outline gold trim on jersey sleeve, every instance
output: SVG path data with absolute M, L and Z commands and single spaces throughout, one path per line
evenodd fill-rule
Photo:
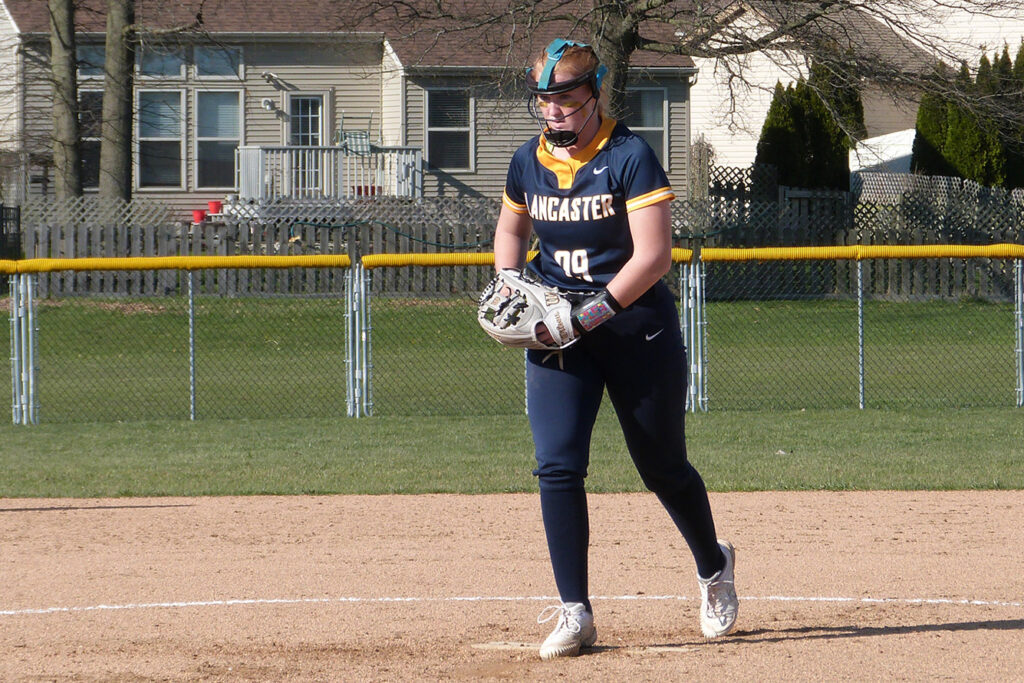
M 503 190 L 502 202 L 503 200 L 503 205 L 513 212 L 519 214 L 528 214 L 528 208 L 526 204 L 521 204 L 512 200 Z
M 627 199 L 626 206 L 627 212 L 642 208 L 664 201 L 671 200 L 676 197 L 670 187 L 664 187 L 628 200 Z

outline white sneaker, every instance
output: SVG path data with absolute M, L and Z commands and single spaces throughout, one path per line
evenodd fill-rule
M 582 647 L 591 647 L 596 641 L 597 636 L 593 615 L 587 611 L 583 603 L 563 603 L 545 608 L 538 617 L 538 623 L 545 623 L 558 614 L 558 621 L 556 627 L 543 643 L 539 651 L 541 659 L 548 660 L 559 657 L 576 656 Z
M 734 629 L 738 613 L 738 602 L 734 582 L 735 550 L 730 542 L 720 539 L 718 542 L 726 561 L 725 567 L 708 579 L 698 577 L 702 600 L 700 619 L 703 634 L 708 638 L 713 638 L 728 634 Z

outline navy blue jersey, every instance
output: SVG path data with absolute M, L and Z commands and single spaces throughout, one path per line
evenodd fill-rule
M 571 159 L 563 160 L 552 155 L 539 135 L 520 147 L 511 159 L 503 198 L 504 206 L 517 213 L 529 215 L 540 242 L 540 254 L 529 265 L 546 283 L 569 290 L 594 291 L 606 286 L 633 254 L 633 244 L 628 223 L 628 212 L 674 198 L 667 176 L 654 153 L 644 140 L 613 119 L 605 118 L 593 141 Z

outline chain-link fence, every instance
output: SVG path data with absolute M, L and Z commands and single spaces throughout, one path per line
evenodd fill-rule
M 111 421 L 159 419 L 345 416 L 347 412 L 348 364 L 346 295 L 303 295 L 230 298 L 201 295 L 190 297 L 187 286 L 182 292 L 163 296 L 53 298 L 36 300 L 29 315 L 26 301 L 11 300 L 28 317 L 21 332 L 17 312 L 12 309 L 11 342 L 13 414 L 15 422 Z M 246 276 L 261 279 L 283 275 L 275 269 L 250 269 Z M 190 273 L 179 274 L 187 281 Z
M 372 411 L 374 415 L 466 415 L 521 414 L 524 410 L 524 356 L 522 351 L 504 348 L 482 333 L 476 321 L 476 297 L 467 292 L 465 296 L 444 300 L 416 300 L 376 297 L 371 300 L 372 350 Z
M 219 296 L 199 290 L 197 269 L 165 272 L 191 285 L 173 293 L 149 296 L 36 297 L 33 272 L 12 276 L 10 355 L 12 362 L 12 411 L 15 422 L 314 416 L 511 414 L 524 411 L 523 353 L 501 347 L 480 331 L 475 321 L 476 296 L 492 271 L 485 259 L 436 258 L 436 263 L 378 261 L 371 269 L 318 262 L 274 268 L 256 267 L 244 260 L 210 267 L 255 281 L 306 280 L 310 272 L 333 268 L 333 278 L 346 283 L 340 293 L 258 291 L 242 296 Z M 796 260 L 734 259 L 735 250 L 706 250 L 702 258 L 680 264 L 665 279 L 680 298 L 680 316 L 691 347 L 691 410 L 869 407 L 890 408 L 1024 405 L 1024 248 L 1013 257 L 902 258 L 800 257 Z M 380 293 L 372 281 L 387 278 L 401 288 L 411 281 L 444 282 L 447 294 L 428 297 Z M 889 287 L 929 263 L 936 287 Z M 958 293 L 937 274 L 944 270 L 963 281 Z M 1004 295 L 980 284 L 995 279 L 1009 281 Z M 123 279 L 136 271 L 93 271 L 93 275 Z M 53 263 L 62 273 L 72 265 Z
M 847 262 L 824 261 L 707 263 L 706 272 L 707 405 L 713 410 L 746 409 L 965 407 L 1021 405 L 1020 303 L 1012 298 L 944 297 L 911 288 L 887 293 L 885 284 L 871 281 L 889 273 L 886 265 L 909 271 L 911 260 Z M 844 281 L 845 292 L 838 295 L 823 291 L 820 285 L 847 276 L 847 269 L 854 272 L 854 287 Z M 950 269 L 969 270 L 966 261 L 941 258 Z M 858 269 L 864 296 L 855 296 Z M 929 264 L 938 270 L 940 259 L 932 259 Z

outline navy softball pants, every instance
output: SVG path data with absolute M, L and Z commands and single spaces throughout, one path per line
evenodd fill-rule
M 592 430 L 606 388 L 615 410 L 631 457 L 645 485 L 658 496 L 690 548 L 700 575 L 708 578 L 724 566 L 704 482 L 687 459 L 684 432 L 687 363 L 674 300 L 667 287 L 660 282 L 630 307 L 583 337 L 576 344 L 558 353 L 535 349 L 527 352 L 527 406 L 535 447 L 542 516 L 557 587 L 563 602 L 584 602 L 589 610 L 587 568 L 589 525 L 584 481 L 587 476 Z

